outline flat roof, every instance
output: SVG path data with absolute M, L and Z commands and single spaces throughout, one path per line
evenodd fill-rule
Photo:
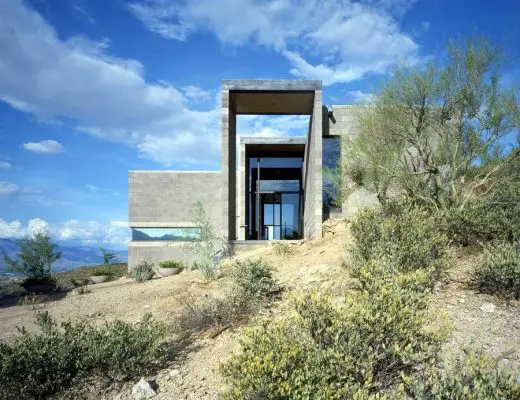
M 230 94 L 230 103 L 234 110 L 238 114 L 271 114 L 310 115 L 313 111 L 315 91 L 322 90 L 322 82 L 317 80 L 222 80 L 222 90 L 229 90 Z

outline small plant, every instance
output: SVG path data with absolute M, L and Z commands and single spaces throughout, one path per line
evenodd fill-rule
M 182 271 L 184 268 L 184 264 L 180 261 L 172 260 L 168 260 L 170 261 L 164 261 L 159 263 L 159 267 L 162 268 L 167 268 L 171 269 L 176 268 Z
M 76 292 L 78 295 L 82 295 L 86 294 L 91 293 L 91 291 L 88 286 L 89 285 L 84 285 L 77 287 Z
M 117 253 L 108 250 L 103 248 L 99 249 L 101 257 L 103 260 L 103 265 L 108 266 L 112 265 L 116 260 L 118 256 L 117 257 Z
M 280 287 L 276 282 L 272 274 L 272 267 L 260 259 L 255 260 L 247 260 L 243 262 L 238 261 L 234 266 L 231 276 L 234 284 L 248 296 L 254 299 L 259 300 L 263 299 L 279 291 Z
M 193 269 L 197 269 L 201 272 L 203 279 L 207 281 L 215 279 L 219 270 L 219 258 L 223 256 L 226 249 L 225 240 L 218 233 L 218 231 L 211 217 L 206 211 L 202 203 L 198 200 L 190 213 L 195 227 L 199 229 L 200 234 L 199 238 L 188 241 L 187 247 L 194 253 L 196 258 L 193 264 Z
M 499 244 L 489 245 L 484 249 L 484 261 L 474 269 L 472 277 L 472 282 L 475 287 L 482 292 L 520 299 L 520 244 L 498 243 Z
M 155 275 L 155 271 L 154 264 L 149 261 L 141 261 L 132 271 L 132 277 L 135 281 L 139 283 L 147 281 L 152 279 Z
M 52 265 L 61 257 L 62 252 L 57 250 L 57 245 L 48 233 L 39 232 L 32 236 L 26 236 L 25 238 L 18 240 L 20 251 L 16 259 L 11 258 L 5 252 L 3 256 L 5 262 L 8 266 L 8 272 L 12 272 L 23 275 L 25 279 L 24 283 L 29 284 L 38 284 L 55 283 L 52 274 Z
M 273 250 L 276 255 L 281 256 L 285 256 L 290 254 L 294 251 L 291 245 L 285 242 L 274 242 L 272 245 Z
M 40 333 L 30 333 L 22 327 L 18 337 L 11 343 L 0 342 L 0 397 L 6 399 L 42 399 L 63 391 L 85 379 L 97 377 L 112 382 L 135 378 L 159 364 L 156 360 L 161 359 L 162 351 L 160 345 L 165 332 L 164 327 L 147 315 L 136 325 L 117 320 L 98 326 L 94 322 L 81 321 L 56 323 L 47 312 L 38 312 L 36 316 L 36 323 L 40 329 Z

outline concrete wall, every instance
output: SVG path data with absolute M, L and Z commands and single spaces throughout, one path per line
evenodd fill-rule
M 220 172 L 190 172 L 168 171 L 129 171 L 129 227 L 185 227 L 194 226 L 190 213 L 196 201 L 201 201 L 208 213 L 219 228 L 221 221 L 221 185 Z M 193 256 L 183 243 L 158 242 L 129 242 L 128 264 L 130 270 L 142 260 L 149 260 L 155 262 L 174 259 L 190 262 Z
M 367 110 L 367 106 L 337 105 L 332 105 L 331 107 L 333 118 L 329 118 L 328 123 L 324 123 L 324 135 L 329 136 L 346 137 L 350 139 L 354 139 L 359 131 L 358 117 Z M 376 195 L 363 188 L 359 188 L 349 195 L 343 204 L 342 209 L 343 218 L 348 217 L 353 215 L 362 208 L 371 207 L 375 207 L 379 205 Z
M 221 189 L 220 172 L 207 172 L 153 171 L 129 171 L 129 227 L 185 227 L 191 224 L 190 212 L 197 201 L 201 201 L 206 210 L 216 223 L 220 224 L 221 208 Z
M 323 218 L 322 179 L 322 90 L 316 90 L 315 94 L 313 112 L 311 116 L 304 158 L 304 180 L 303 178 L 304 194 L 303 217 L 304 219 L 304 235 L 305 239 L 315 239 L 322 236 L 322 231 L 321 226 Z
M 142 261 L 148 261 L 156 263 L 169 260 L 178 260 L 190 264 L 194 259 L 194 254 L 184 243 L 178 242 L 170 242 L 151 241 L 149 242 L 130 242 L 128 248 L 128 267 L 130 271 Z

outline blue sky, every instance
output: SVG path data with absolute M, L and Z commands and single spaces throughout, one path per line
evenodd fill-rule
M 323 79 L 325 104 L 353 104 L 365 101 L 390 68 L 400 63 L 419 65 L 436 56 L 450 38 L 465 36 L 475 32 L 485 35 L 506 50 L 511 60 L 504 77 L 509 84 L 518 85 L 520 78 L 519 54 L 520 50 L 520 2 L 516 0 L 376 0 L 353 1 L 313 0 L 204 0 L 182 1 L 153 0 L 143 1 L 105 0 L 1 0 L 0 5 L 0 237 L 17 237 L 41 228 L 49 229 L 61 242 L 124 247 L 129 238 L 127 219 L 127 171 L 131 169 L 219 169 L 220 123 L 218 94 L 221 78 Z M 305 133 L 306 120 L 298 117 L 240 117 L 238 130 L 241 135 L 296 135 Z

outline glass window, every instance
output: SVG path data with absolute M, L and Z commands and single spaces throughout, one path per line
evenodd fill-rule
M 192 227 L 178 227 L 174 228 L 132 228 L 132 241 L 187 241 L 200 239 L 200 228 Z

